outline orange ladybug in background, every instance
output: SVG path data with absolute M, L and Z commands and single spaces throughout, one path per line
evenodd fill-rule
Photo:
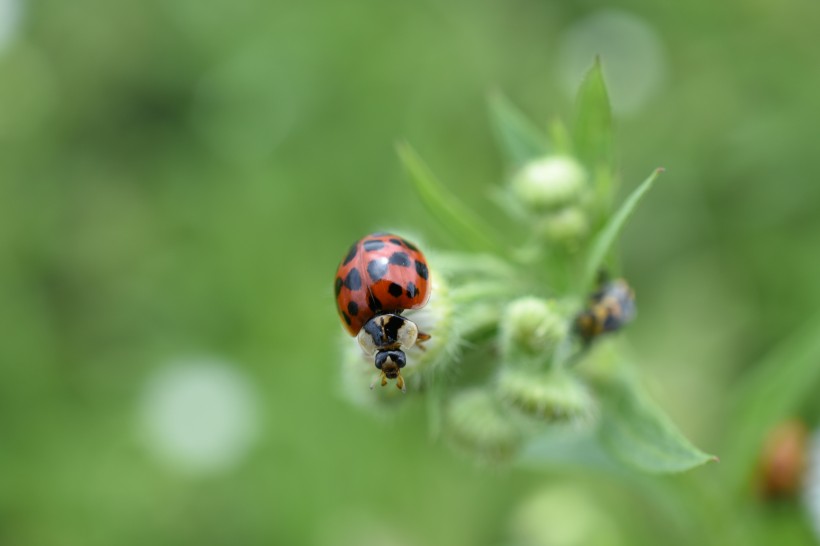
M 350 335 L 357 336 L 359 344 L 367 354 L 374 357 L 375 366 L 381 373 L 377 378 L 384 387 L 389 379 L 396 379 L 396 386 L 404 392 L 405 386 L 400 370 L 406 365 L 405 350 L 420 342 L 430 339 L 430 335 L 418 331 L 416 324 L 401 315 L 402 311 L 422 308 L 430 297 L 429 271 L 426 259 L 416 246 L 399 236 L 383 233 L 367 235 L 353 244 L 337 269 L 335 280 L 335 293 L 337 308 L 345 327 Z
M 766 499 L 777 499 L 794 497 L 800 493 L 808 464 L 809 438 L 809 430 L 801 420 L 793 419 L 782 422 L 769 431 L 762 447 L 758 467 L 757 484 L 759 493 Z

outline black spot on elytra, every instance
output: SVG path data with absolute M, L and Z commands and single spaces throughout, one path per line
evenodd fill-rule
M 372 280 L 376 281 L 380 279 L 386 275 L 388 270 L 388 265 L 387 261 L 383 258 L 377 258 L 369 262 L 367 267 L 368 273 Z
M 356 290 L 360 289 L 362 285 L 362 281 L 361 276 L 357 268 L 353 268 L 348 274 L 344 280 L 344 284 L 348 289 L 352 290 Z
M 393 296 L 395 297 L 399 297 L 402 295 L 403 291 L 402 287 L 399 284 L 395 283 L 391 283 L 388 288 L 388 292 Z
M 359 310 L 357 302 L 351 301 L 348 304 L 347 308 L 348 312 L 351 316 L 355 316 L 357 315 Z
M 372 251 L 379 250 L 385 246 L 384 242 L 380 240 L 368 240 L 363 243 L 364 250 L 369 252 Z
M 343 312 L 341 313 L 344 320 L 347 324 L 347 325 L 351 325 L 351 320 L 349 316 L 345 313 Z
M 414 283 L 410 282 L 407 286 L 407 295 L 409 298 L 413 298 L 418 294 L 418 290 Z
M 374 312 L 378 312 L 382 310 L 382 303 L 372 292 L 368 292 L 367 300 L 369 308 Z
M 358 250 L 358 244 L 356 243 L 351 246 L 347 255 L 343 262 L 343 265 L 346 265 L 352 261 L 356 255 Z
M 405 239 L 401 239 L 401 242 L 408 248 L 413 251 L 418 251 L 418 248 L 414 245 Z
M 390 242 L 394 244 L 399 246 L 403 246 L 403 244 L 401 240 L 396 238 L 390 238 L 389 241 Z
M 335 293 L 336 297 L 338 297 L 341 291 L 343 284 L 343 280 L 339 277 L 337 277 L 335 281 Z
M 391 255 L 389 259 L 389 263 L 403 267 L 407 267 L 411 264 L 409 256 L 403 252 L 396 252 Z
M 416 271 L 420 277 L 426 280 L 429 274 L 428 270 L 427 265 L 423 262 L 416 260 L 415 265 Z

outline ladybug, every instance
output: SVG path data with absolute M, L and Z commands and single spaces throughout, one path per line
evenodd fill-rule
M 405 392 L 405 384 L 400 370 L 407 364 L 404 351 L 417 344 L 428 340 L 432 336 L 419 331 L 415 323 L 401 315 L 403 311 L 422 308 L 427 302 L 430 295 L 429 269 L 425 257 L 414 244 L 398 236 L 385 233 L 377 233 L 366 236 L 354 243 L 340 263 L 335 276 L 335 293 L 337 308 L 345 328 L 351 336 L 356 336 L 361 347 L 367 355 L 374 357 L 375 366 L 380 372 L 370 389 L 380 380 L 383 387 L 391 379 L 396 379 L 396 387 Z
M 799 420 L 789 420 L 781 423 L 769 431 L 763 446 L 758 464 L 757 479 L 757 488 L 760 495 L 769 500 L 793 497 L 801 491 L 808 464 L 809 440 L 809 432 L 805 424 Z
M 602 275 L 598 290 L 590 296 L 586 308 L 577 315 L 574 325 L 576 331 L 587 345 L 597 337 L 605 333 L 615 332 L 633 320 L 636 314 L 635 295 L 632 289 L 624 279 L 607 280 L 605 275 Z

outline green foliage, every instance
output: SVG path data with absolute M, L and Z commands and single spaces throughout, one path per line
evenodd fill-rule
M 399 155 L 421 200 L 446 231 L 457 236 L 465 250 L 498 253 L 497 264 L 511 258 L 515 265 L 496 268 L 503 276 L 495 277 L 490 270 L 465 268 L 468 263 L 493 263 L 493 259 L 479 254 L 451 259 L 440 253 L 439 273 L 454 289 L 453 314 L 466 324 L 478 323 L 499 333 L 490 337 L 476 337 L 471 329 L 448 331 L 435 327 L 433 343 L 456 346 L 484 347 L 480 368 L 494 370 L 489 379 L 472 373 L 444 384 L 435 379 L 437 399 L 466 400 L 466 409 L 451 404 L 445 412 L 445 433 L 484 460 L 521 459 L 533 464 L 541 452 L 545 466 L 555 462 L 555 455 L 525 447 L 551 436 L 550 429 L 568 421 L 582 424 L 580 435 L 599 445 L 608 465 L 651 473 L 676 473 L 696 467 L 714 458 L 695 448 L 645 392 L 619 352 L 599 362 L 601 351 L 592 351 L 575 336 L 573 322 L 586 295 L 594 291 L 593 280 L 634 210 L 662 171 L 658 169 L 632 192 L 616 211 L 602 210 L 598 206 L 609 201 L 611 188 L 596 181 L 614 179 L 611 146 L 611 115 L 600 63 L 597 59 L 581 86 L 571 149 L 577 151 L 580 162 L 566 152 L 571 146 L 563 145 L 562 155 L 550 155 L 546 137 L 505 97 L 497 92 L 490 100 L 491 119 L 503 153 L 518 172 L 507 189 L 509 201 L 517 200 L 523 213 L 534 237 L 529 250 L 512 251 L 498 244 L 499 237 L 438 181 L 409 145 L 399 145 Z M 442 351 L 451 362 L 434 362 L 429 353 L 418 356 L 417 369 L 456 368 L 463 365 L 458 353 Z M 493 301 L 492 294 L 521 295 L 518 299 L 496 300 L 499 312 L 474 319 L 483 302 Z M 583 229 L 598 214 L 603 222 L 591 237 L 585 237 Z M 569 360 L 579 361 L 586 375 L 566 365 Z M 430 381 L 428 372 L 416 384 L 417 390 Z M 563 141 L 561 125 L 556 122 L 552 131 Z M 586 176 L 583 165 L 598 174 L 592 181 Z M 567 283 L 555 280 L 568 274 L 577 279 Z M 540 278 L 553 279 L 545 285 L 528 281 Z M 482 411 L 470 410 L 478 399 Z M 413 378 L 415 369 L 407 368 L 405 375 Z M 575 452 L 575 464 L 586 459 Z M 573 444 L 563 439 L 563 452 Z M 559 230 L 551 226 L 571 220 Z M 585 437 L 588 430 L 598 431 L 593 437 Z M 543 259 L 529 259 L 528 251 Z
M 548 140 L 541 130 L 510 102 L 508 98 L 500 92 L 496 91 L 490 97 L 490 110 L 492 125 L 499 145 L 506 158 L 509 165 L 514 168 L 519 167 L 529 161 L 550 153 L 550 146 Z
M 820 293 L 820 190 L 816 157 L 820 71 L 814 70 L 820 2 L 633 2 L 619 6 L 549 2 L 234 2 L 63 2 L 1 1 L 0 8 L 0 367 L 0 542 L 27 546 L 189 544 L 533 546 L 533 537 L 507 534 L 520 509 L 556 534 L 592 522 L 583 515 L 603 511 L 625 545 L 803 546 L 817 541 L 800 495 L 774 501 L 757 494 L 759 449 L 779 418 L 799 418 L 813 431 L 819 418 L 815 320 Z M 441 411 L 461 388 L 481 387 L 494 396 L 500 318 L 510 301 L 533 297 L 569 317 L 584 305 L 579 283 L 590 246 L 625 198 L 656 164 L 670 169 L 604 260 L 613 276 L 625 274 L 637 293 L 639 319 L 613 338 L 629 339 L 638 380 L 695 444 L 722 460 L 673 477 L 648 474 L 610 455 L 600 438 L 605 389 L 572 338 L 538 361 L 565 369 L 595 402 L 594 413 L 566 423 L 520 422 L 528 440 L 506 470 L 477 468 L 449 450 Z M 388 409 L 364 412 L 340 398 L 339 364 L 353 340 L 342 335 L 329 282 L 349 243 L 367 232 L 402 229 L 448 277 L 453 345 L 422 391 L 411 391 Z M 628 113 L 618 105 L 651 66 L 619 64 L 618 47 L 598 47 L 612 99 L 618 166 L 583 164 L 592 190 L 561 211 L 533 212 L 511 196 L 506 184 L 516 167 L 484 105 L 488 87 L 500 88 L 524 110 L 523 145 L 529 129 L 546 133 L 550 154 L 580 158 L 577 117 L 565 61 L 567 39 L 600 8 L 621 18 L 638 16 L 659 38 L 657 55 L 666 66 L 654 94 Z M 170 361 L 193 354 L 220 357 L 253 388 L 258 401 L 258 439 L 219 473 L 195 474 L 161 459 L 139 426 L 147 386 Z M 444 229 L 413 192 L 390 148 L 397 137 L 411 141 L 461 204 L 474 204 L 486 188 L 500 195 L 517 231 L 482 213 L 480 219 L 508 250 L 503 254 Z M 555 488 L 551 512 L 521 502 Z M 372 401 L 370 369 L 354 386 Z M 205 427 L 222 421 L 216 409 L 201 413 Z M 586 218 L 586 227 L 559 225 L 568 218 Z M 528 388 L 526 401 L 543 402 L 543 393 Z M 552 373 L 515 369 L 516 377 Z
M 744 486 L 744 480 L 751 475 L 761 446 L 767 433 L 777 424 L 787 419 L 799 416 L 806 405 L 816 399 L 817 386 L 820 382 L 820 316 L 815 316 L 776 347 L 760 362 L 752 370 L 736 388 L 729 399 L 731 428 L 728 433 L 726 443 L 727 459 L 732 461 L 731 468 L 727 471 L 733 491 Z
M 663 171 L 662 169 L 656 169 L 643 183 L 634 190 L 621 206 L 608 220 L 591 244 L 583 268 L 581 287 L 583 291 L 588 291 L 592 286 L 594 279 L 603 266 L 607 253 L 611 251 L 622 229 L 640 201 Z
M 427 209 L 440 223 L 445 230 L 458 238 L 459 242 L 468 248 L 476 251 L 487 250 L 502 251 L 504 247 L 500 244 L 490 230 L 484 226 L 482 221 L 477 215 L 467 208 L 450 192 L 442 185 L 410 145 L 402 142 L 398 147 L 398 152 L 401 159 L 410 176 L 411 183 Z
M 613 160 L 613 137 L 612 114 L 600 58 L 596 58 L 594 64 L 585 77 L 579 89 L 576 104 L 576 112 L 573 135 L 576 150 L 580 159 L 592 170 L 606 169 L 611 167 Z
M 597 57 L 593 65 L 586 74 L 577 93 L 575 108 L 575 116 L 572 135 L 574 147 L 579 159 L 592 174 L 594 190 L 594 220 L 604 220 L 608 216 L 614 194 L 615 176 L 613 147 L 614 133 L 612 113 L 600 57 Z
M 663 410 L 648 397 L 635 379 L 620 379 L 597 385 L 602 401 L 602 418 L 599 428 L 599 437 L 606 450 L 621 461 L 638 470 L 653 473 L 671 473 L 689 470 L 716 458 L 697 449 L 689 442 L 665 414 Z

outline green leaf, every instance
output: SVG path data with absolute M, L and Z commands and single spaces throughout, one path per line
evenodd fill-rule
M 623 467 L 613 460 L 609 454 L 601 448 L 601 444 L 596 437 L 593 430 L 576 426 L 553 425 L 528 442 L 524 447 L 518 457 L 518 463 L 524 466 L 538 468 L 547 466 L 585 467 L 605 471 L 616 474 L 621 473 Z
M 576 115 L 574 127 L 574 138 L 576 153 L 589 169 L 596 170 L 602 166 L 611 170 L 613 166 L 613 138 L 612 117 L 608 94 L 605 83 L 600 59 L 596 58 L 593 65 L 584 78 L 579 89 L 576 101 Z
M 491 120 L 499 145 L 505 154 L 510 165 L 514 167 L 520 166 L 532 159 L 548 154 L 551 150 L 546 136 L 500 92 L 495 92 L 489 97 Z
M 556 119 L 549 125 L 549 136 L 554 149 L 554 152 L 559 155 L 563 155 L 574 156 L 572 138 L 566 125 L 560 119 Z
M 616 213 L 611 217 L 592 242 L 585 260 L 582 276 L 581 289 L 582 294 L 588 292 L 609 251 L 612 247 L 624 225 L 642 198 L 649 190 L 663 169 L 659 168 L 654 171 L 625 201 Z
M 398 143 L 397 148 L 401 160 L 410 175 L 410 179 L 417 193 L 428 210 L 439 222 L 467 248 L 478 251 L 490 250 L 503 255 L 506 251 L 504 246 L 499 243 L 490 230 L 476 214 L 464 205 L 443 185 L 438 180 L 411 146 L 406 143 Z
M 715 513 L 699 492 L 693 492 L 681 487 L 680 481 L 658 480 L 656 476 L 641 472 L 616 460 L 604 449 L 595 434 L 587 428 L 580 428 L 576 425 L 566 426 L 551 426 L 526 444 L 515 461 L 521 466 L 537 470 L 549 469 L 562 471 L 580 469 L 586 477 L 594 473 L 617 477 L 620 481 L 628 482 L 633 490 L 640 494 L 646 504 L 651 507 L 651 518 L 663 518 L 664 528 L 678 536 L 686 536 L 691 543 L 706 544 L 714 537 L 715 526 L 707 517 Z M 690 498 L 696 494 L 696 499 Z
M 687 470 L 718 459 L 699 450 L 688 441 L 666 415 L 647 395 L 636 380 L 617 378 L 611 381 L 598 383 L 598 391 L 602 398 L 602 420 L 599 431 L 599 437 L 602 445 L 614 457 L 629 466 L 650 473 L 673 473 Z
M 788 418 L 794 417 L 803 405 L 814 398 L 820 383 L 820 314 L 804 322 L 805 326 L 780 343 L 774 350 L 747 374 L 736 389 L 730 403 L 730 416 L 728 421 L 732 426 L 727 430 L 726 447 L 726 459 L 732 461 L 731 469 L 727 469 L 733 487 L 741 487 L 749 477 L 758 458 L 764 438 L 773 427 Z

